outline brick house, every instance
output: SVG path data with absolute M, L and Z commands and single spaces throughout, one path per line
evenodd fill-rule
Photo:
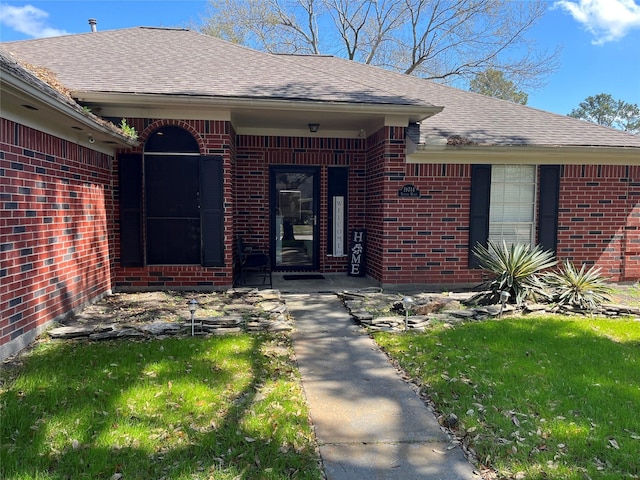
M 274 270 L 348 274 L 350 233 L 366 231 L 366 274 L 384 286 L 416 284 L 475 284 L 482 279 L 469 249 L 490 239 L 537 243 L 554 250 L 559 257 L 601 266 L 613 281 L 640 280 L 640 137 L 630 134 L 333 57 L 266 54 L 183 29 L 135 28 L 2 44 L 1 195 L 0 358 L 27 344 L 48 322 L 111 291 L 162 289 L 224 289 L 235 282 L 238 237 L 269 252 Z M 139 133 L 135 142 L 112 126 L 123 119 Z

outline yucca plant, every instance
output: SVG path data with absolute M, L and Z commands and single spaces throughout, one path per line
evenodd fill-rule
M 601 275 L 601 269 L 593 266 L 587 270 L 587 265 L 583 263 L 579 271 L 576 268 L 569 260 L 565 259 L 561 269 L 556 272 L 552 272 L 545 275 L 545 281 L 554 289 L 553 297 L 556 302 L 562 305 L 569 305 L 583 309 L 592 310 L 597 308 L 604 302 L 609 300 L 607 294 L 611 293 L 611 289 L 606 283 L 606 278 Z
M 545 269 L 555 266 L 557 262 L 552 251 L 543 249 L 539 245 L 533 246 L 526 244 L 513 244 L 509 246 L 503 240 L 502 245 L 488 242 L 488 248 L 478 243 L 474 248 L 472 253 L 478 258 L 481 268 L 491 273 L 491 278 L 483 284 L 482 288 L 492 291 L 485 300 L 495 303 L 499 300 L 500 292 L 505 291 L 510 294 L 510 299 L 519 305 L 527 298 L 548 297 L 546 286 L 538 274 Z

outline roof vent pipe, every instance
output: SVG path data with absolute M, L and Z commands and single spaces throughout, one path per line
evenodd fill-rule
M 91 29 L 91 32 L 97 32 L 97 20 L 93 18 L 90 18 L 88 21 L 89 24 Z

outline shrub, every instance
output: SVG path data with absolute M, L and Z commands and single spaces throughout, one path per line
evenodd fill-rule
M 546 274 L 544 279 L 553 289 L 553 300 L 562 305 L 569 305 L 584 309 L 592 310 L 598 307 L 605 301 L 609 300 L 607 294 L 611 293 L 611 289 L 605 284 L 606 279 L 600 274 L 600 268 L 591 267 L 587 270 L 587 265 L 583 263 L 579 271 L 576 268 L 569 260 L 564 260 L 562 268 L 558 272 L 553 272 Z
M 520 305 L 524 299 L 540 296 L 548 297 L 546 287 L 538 273 L 557 264 L 552 251 L 544 250 L 538 245 L 532 247 L 527 244 L 513 244 L 509 247 L 504 240 L 500 246 L 489 241 L 488 247 L 478 244 L 474 247 L 473 252 L 478 259 L 482 268 L 491 273 L 492 277 L 480 286 L 484 289 L 491 290 L 490 294 L 485 296 L 485 300 L 495 304 L 499 301 L 501 291 L 509 292 L 511 300 Z

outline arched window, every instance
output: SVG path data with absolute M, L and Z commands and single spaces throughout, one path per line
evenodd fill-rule
M 223 235 L 222 157 L 201 156 L 197 142 L 189 132 L 177 126 L 165 126 L 154 131 L 145 142 L 144 155 L 120 155 L 121 260 L 122 266 L 155 265 L 190 265 L 199 264 L 210 266 L 223 264 Z
M 191 134 L 182 128 L 174 126 L 164 126 L 153 132 L 146 141 L 144 149 L 146 154 L 168 154 L 172 153 L 189 154 L 199 155 L 199 148 L 197 143 Z

